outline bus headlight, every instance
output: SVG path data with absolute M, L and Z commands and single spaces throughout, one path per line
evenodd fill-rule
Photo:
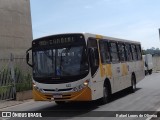
M 74 87 L 73 90 L 73 91 L 77 92 L 75 91 L 78 91 L 78 88 L 76 87 Z
M 33 83 L 33 88 L 39 91 L 39 88 L 34 84 Z
M 43 89 L 42 89 L 38 87 L 34 84 L 33 83 L 33 88 L 38 91 L 42 93 L 43 93 Z
M 86 86 L 88 86 L 89 82 L 89 80 L 86 80 L 83 84 Z
M 78 86 L 73 88 L 73 91 L 79 91 L 83 89 L 88 86 L 89 82 L 89 80 L 86 80 L 84 83 Z

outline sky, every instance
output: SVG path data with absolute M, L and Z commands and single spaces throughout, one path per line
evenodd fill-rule
M 30 0 L 31 8 L 32 23 L 33 37 L 35 39 L 40 37 L 54 34 L 65 33 L 80 32 L 84 32 L 98 34 L 106 36 L 120 38 L 124 39 L 137 41 L 141 42 L 143 49 L 148 49 L 152 47 L 160 48 L 160 42 L 158 29 L 160 28 L 160 0 Z

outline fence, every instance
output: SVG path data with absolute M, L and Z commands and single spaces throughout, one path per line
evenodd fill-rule
M 32 84 L 31 69 L 27 66 L 25 58 L 19 57 L 13 57 L 12 53 L 10 59 L 0 59 L 0 100 L 8 100 L 15 99 L 16 97 L 16 92 L 24 91 L 32 89 Z

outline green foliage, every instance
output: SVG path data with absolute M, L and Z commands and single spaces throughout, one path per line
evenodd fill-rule
M 9 89 L 8 88 L 13 86 L 11 79 L 11 77 L 8 69 L 2 69 L 4 70 L 0 71 L 0 95 L 7 93 Z
M 31 90 L 32 88 L 32 79 L 31 74 L 22 72 L 22 70 L 20 70 L 17 66 L 15 69 L 15 74 L 16 88 L 17 93 L 18 92 L 22 91 Z
M 21 72 L 23 71 L 17 67 L 14 69 L 15 73 L 15 83 L 16 91 L 19 92 L 29 90 L 33 89 L 32 88 L 32 77 L 30 73 Z M 5 68 L 1 71 L 0 72 L 0 95 L 6 94 L 10 89 L 11 88 L 15 87 L 14 86 L 14 83 L 11 77 L 11 71 L 7 68 L 6 70 Z
M 6 86 L 0 86 L 0 95 L 8 93 L 13 86 L 14 85 L 10 85 Z

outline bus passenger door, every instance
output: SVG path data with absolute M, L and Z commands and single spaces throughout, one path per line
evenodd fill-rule
M 113 82 L 114 86 L 113 84 L 114 88 L 113 86 L 113 92 L 116 92 L 120 90 L 121 88 L 121 81 L 122 83 L 121 79 L 119 79 L 121 76 L 121 66 L 120 66 L 118 53 L 117 42 L 110 42 L 109 46 L 110 48 L 111 60 L 112 64 L 112 68 Z
M 120 83 L 121 87 L 119 88 L 123 89 L 127 87 L 128 85 L 126 83 L 126 78 L 128 73 L 126 61 L 125 48 L 125 44 L 122 42 L 118 42 L 118 51 L 119 55 L 120 67 L 121 67 L 120 70 L 120 75 L 119 80 L 122 82 Z
M 98 81 L 100 77 L 99 75 L 100 75 L 99 71 L 98 67 L 99 69 L 99 56 L 98 51 L 97 40 L 93 38 L 89 38 L 88 43 L 88 50 L 90 65 L 91 76 L 92 80 L 91 81 L 92 97 L 93 99 L 97 99 L 98 95 L 97 87 Z

